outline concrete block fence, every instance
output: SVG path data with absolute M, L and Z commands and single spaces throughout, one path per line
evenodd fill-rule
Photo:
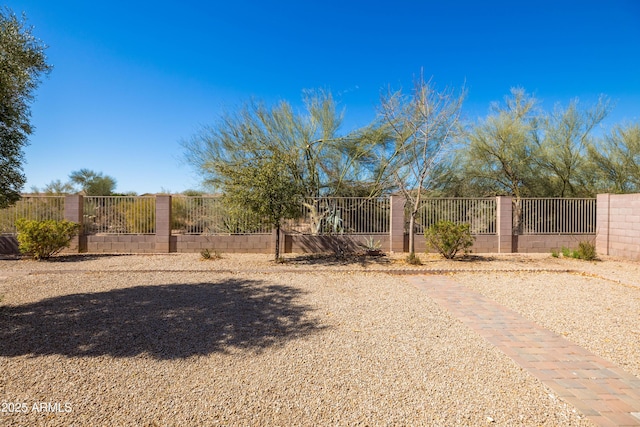
M 472 251 L 476 253 L 548 253 L 563 247 L 576 248 L 581 240 L 595 241 L 598 253 L 640 260 L 640 194 L 622 195 L 601 194 L 597 196 L 597 219 L 596 234 L 542 234 L 514 235 L 512 221 L 512 197 L 496 197 L 496 233 L 477 235 Z M 67 252 L 114 253 L 147 253 L 198 252 L 206 249 L 229 253 L 272 253 L 275 248 L 275 231 L 268 234 L 220 235 L 201 235 L 173 234 L 171 228 L 171 195 L 158 195 L 155 199 L 155 234 L 82 234 L 74 239 Z M 283 233 L 280 240 L 282 253 L 312 253 L 332 251 L 338 248 L 352 249 L 359 248 L 368 237 L 380 243 L 382 250 L 389 252 L 406 252 L 408 248 L 408 236 L 405 232 L 405 200 L 399 196 L 390 196 L 390 224 L 388 233 L 378 234 L 313 235 L 290 233 Z M 83 223 L 83 198 L 79 194 L 65 197 L 64 219 Z M 0 253 L 17 253 L 17 243 L 14 235 L 0 236 Z M 423 234 L 416 234 L 416 251 L 423 252 L 427 249 Z
M 622 195 L 600 194 L 597 197 L 597 218 L 596 241 L 596 250 L 599 254 L 617 256 L 640 261 L 640 194 L 626 194 Z

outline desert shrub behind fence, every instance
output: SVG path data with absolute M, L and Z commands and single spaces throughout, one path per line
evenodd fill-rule
M 54 220 L 58 221 L 64 219 L 64 196 L 30 196 L 22 198 L 12 206 L 4 209 L 0 209 L 0 234 L 16 234 L 16 221 L 21 218 L 43 221 L 46 220 Z

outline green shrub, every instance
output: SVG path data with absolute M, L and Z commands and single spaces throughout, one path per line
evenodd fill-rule
M 37 260 L 47 259 L 69 246 L 71 240 L 78 232 L 80 228 L 80 224 L 64 220 L 60 221 L 52 220 L 39 221 L 35 220 L 20 219 L 16 221 L 16 228 L 18 232 L 17 238 L 19 243 L 19 248 L 22 253 L 27 253 Z
M 589 261 L 596 260 L 597 256 L 595 244 L 592 242 L 587 241 L 579 242 L 578 249 L 570 249 L 566 247 L 562 247 L 562 253 L 563 257 L 585 260 Z
M 221 254 L 217 251 L 215 249 L 212 253 L 207 249 L 205 249 L 201 251 L 201 259 L 204 260 L 216 260 L 221 259 L 223 258 Z
M 587 241 L 583 241 L 579 243 L 579 247 L 577 251 L 578 258 L 589 261 L 594 260 L 597 258 L 596 248 L 594 243 Z
M 473 245 L 475 239 L 471 234 L 469 224 L 456 224 L 450 221 L 439 221 L 428 228 L 425 232 L 425 237 L 429 246 L 436 250 L 447 259 L 453 259 L 461 249 L 466 254 L 470 252 L 469 248 Z
M 422 265 L 422 263 L 420 259 L 416 254 L 412 252 L 407 256 L 405 260 L 408 264 L 413 265 Z

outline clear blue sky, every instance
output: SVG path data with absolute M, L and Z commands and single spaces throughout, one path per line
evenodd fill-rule
M 640 0 L 453 1 L 276 1 L 104 1 L 26 0 L 7 3 L 15 13 L 25 12 L 36 35 L 48 45 L 47 56 L 54 69 L 39 87 L 32 109 L 32 122 L 36 127 L 26 151 L 27 192 L 33 185 L 41 188 L 56 178 L 65 182 L 71 172 L 85 167 L 117 178 L 119 192 L 178 192 L 199 186 L 199 177 L 181 161 L 182 151 L 179 141 L 195 134 L 202 125 L 215 123 L 222 111 L 232 109 L 253 96 L 270 102 L 285 99 L 300 104 L 302 89 L 329 88 L 346 109 L 346 131 L 373 119 L 382 88 L 408 88 L 421 69 L 440 87 L 466 85 L 469 94 L 463 111 L 470 120 L 486 114 L 491 101 L 501 101 L 513 86 L 523 87 L 550 107 L 577 97 L 586 105 L 604 93 L 618 103 L 607 123 L 640 122 Z

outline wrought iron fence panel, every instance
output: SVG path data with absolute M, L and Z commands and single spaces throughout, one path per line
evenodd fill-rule
M 83 201 L 83 225 L 85 234 L 155 234 L 155 196 L 84 196 Z
M 519 203 L 514 199 L 513 215 L 514 233 L 523 235 L 532 234 L 595 234 L 596 228 L 596 198 L 522 198 Z
M 272 232 L 272 226 L 262 219 L 245 209 L 234 208 L 226 205 L 221 197 L 217 196 L 172 196 L 172 234 L 204 234 L 208 235 L 225 234 L 268 234 Z
M 300 216 L 287 222 L 285 228 L 288 232 L 314 235 L 327 234 L 388 234 L 390 227 L 390 199 L 386 197 L 373 198 L 357 197 L 321 197 L 305 199 L 302 203 Z
M 418 234 L 421 234 L 432 225 L 443 220 L 459 224 L 465 223 L 470 225 L 471 234 L 496 234 L 496 202 L 495 198 L 429 198 L 421 201 L 420 206 L 417 211 L 414 232 Z M 410 206 L 407 203 L 405 215 L 406 220 L 405 229 L 408 232 L 409 224 Z
M 57 220 L 59 221 L 64 219 L 64 196 L 24 196 L 14 204 L 4 209 L 0 209 L 0 234 L 13 234 L 17 233 L 15 223 L 17 219 L 24 218 L 30 220 Z

